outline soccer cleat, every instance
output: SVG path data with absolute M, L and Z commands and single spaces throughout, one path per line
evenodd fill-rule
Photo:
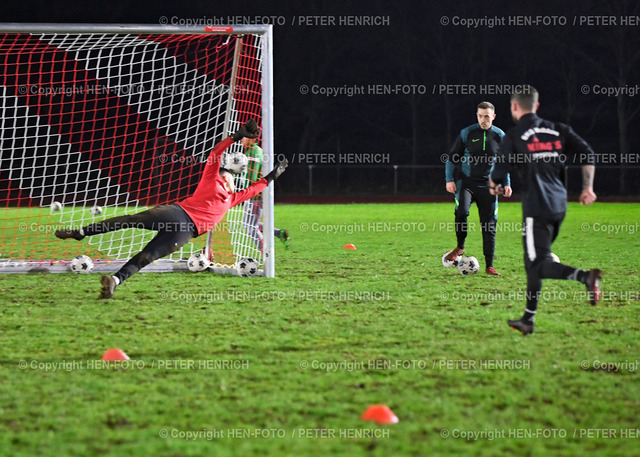
M 116 287 L 116 283 L 115 279 L 111 276 L 107 275 L 103 275 L 100 280 L 102 287 L 100 294 L 100 298 L 106 299 L 108 298 L 112 298 Z
M 446 257 L 446 260 L 453 261 L 463 254 L 464 253 L 464 249 L 461 249 L 457 247 L 449 253 Z
M 282 229 L 279 236 L 280 240 L 284 243 L 286 249 L 290 248 L 289 247 L 289 241 L 290 239 L 288 230 L 284 229 Z
M 586 285 L 589 294 L 589 298 L 591 305 L 595 306 L 601 297 L 600 282 L 603 276 L 603 272 L 599 269 L 592 269 L 587 273 L 589 274 Z
M 522 318 L 518 320 L 508 320 L 508 325 L 512 328 L 521 332 L 525 336 L 534 332 L 534 324 L 525 322 Z
M 55 236 L 60 239 L 67 239 L 72 238 L 79 241 L 83 239 L 86 236 L 80 235 L 79 230 L 60 229 L 60 230 L 55 231 Z
M 499 276 L 501 274 L 493 267 L 487 267 L 485 271 L 487 275 L 495 276 Z

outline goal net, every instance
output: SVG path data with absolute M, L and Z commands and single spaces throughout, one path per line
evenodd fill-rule
M 97 272 L 112 272 L 146 245 L 157 232 L 134 228 L 86 238 L 81 242 L 56 239 L 54 231 L 61 228 L 77 228 L 118 215 L 137 213 L 153 206 L 177 202 L 191 195 L 197 186 L 206 161 L 214 145 L 239 128 L 248 118 L 255 118 L 262 132 L 258 145 L 264 148 L 263 171 L 271 169 L 270 37 L 270 26 L 188 29 L 141 26 L 56 26 L 0 24 L 0 272 L 69 271 L 70 260 L 81 253 L 92 257 Z M 234 272 L 238 260 L 248 256 L 258 261 L 267 276 L 273 276 L 273 245 L 272 200 L 270 185 L 253 204 L 264 205 L 264 248 L 247 225 L 244 204 L 231 209 L 211 235 L 198 237 L 173 254 L 146 267 L 143 271 L 170 271 L 186 269 L 186 261 L 192 253 L 207 251 L 217 272 Z M 236 188 L 243 188 L 250 184 L 246 176 L 237 176 Z M 228 150 L 241 152 L 244 147 L 237 142 Z

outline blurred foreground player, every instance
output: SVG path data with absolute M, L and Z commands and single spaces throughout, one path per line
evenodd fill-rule
M 280 176 L 288 165 L 287 160 L 277 163 L 275 167 L 268 175 L 241 191 L 235 192 L 233 173 L 220 167 L 222 153 L 232 144 L 246 137 L 253 138 L 257 136 L 258 127 L 254 119 L 247 122 L 234 134 L 217 144 L 211 152 L 206 163 L 200 182 L 192 196 L 175 204 L 161 205 L 137 214 L 114 217 L 76 230 L 59 230 L 55 232 L 56 237 L 63 239 L 73 238 L 80 241 L 86 236 L 91 236 L 123 229 L 138 228 L 157 231 L 158 233 L 145 247 L 142 251 L 133 257 L 113 276 L 105 275 L 100 278 L 102 287 L 100 298 L 112 298 L 116 287 L 145 266 L 160 258 L 178 250 L 190 240 L 213 229 L 230 208 L 251 198 L 260 192 L 272 181 Z
M 505 175 L 509 170 L 514 170 L 519 178 L 523 190 L 522 194 L 524 259 L 527 276 L 527 303 L 522 319 L 508 321 L 508 325 L 525 335 L 533 333 L 535 316 L 543 279 L 577 280 L 586 285 L 592 306 L 597 304 L 601 294 L 599 286 L 603 271 L 597 269 L 583 270 L 552 261 L 551 246 L 558 234 L 567 209 L 567 192 L 565 186 L 565 160 L 569 157 L 582 164 L 583 189 L 579 198 L 580 204 L 589 205 L 596 201 L 596 195 L 593 190 L 594 172 L 594 153 L 590 146 L 567 125 L 542 119 L 535 114 L 539 106 L 537 90 L 530 86 L 524 86 L 511 96 L 511 112 L 516 126 L 508 131 L 502 141 L 491 176 L 491 191 L 496 195 L 502 194 Z

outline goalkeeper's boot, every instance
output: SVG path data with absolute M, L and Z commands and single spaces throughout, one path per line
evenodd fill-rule
M 588 291 L 590 301 L 591 305 L 595 306 L 600 299 L 601 295 L 600 282 L 603 276 L 603 272 L 599 269 L 592 269 L 588 272 L 588 276 L 586 284 L 585 284 Z
M 290 238 L 288 230 L 284 229 L 282 229 L 279 236 L 280 240 L 284 243 L 286 249 L 290 248 L 289 247 L 289 242 Z
M 105 299 L 109 298 L 113 298 L 114 293 L 116 286 L 116 281 L 114 277 L 109 275 L 103 275 L 100 280 L 102 287 L 100 294 L 100 298 Z
M 522 318 L 518 320 L 508 320 L 508 325 L 515 330 L 518 330 L 525 336 L 534 332 L 534 326 L 533 322 L 529 322 L 525 321 Z
M 449 253 L 446 257 L 446 260 L 453 261 L 464 253 L 464 249 L 462 249 L 458 247 L 457 247 Z
M 83 239 L 85 236 L 80 234 L 79 230 L 61 229 L 56 231 L 55 232 L 55 236 L 60 239 L 67 239 L 72 238 L 79 241 Z
M 487 275 L 495 276 L 499 276 L 500 274 L 495 268 L 491 266 L 492 267 L 487 267 L 485 271 Z

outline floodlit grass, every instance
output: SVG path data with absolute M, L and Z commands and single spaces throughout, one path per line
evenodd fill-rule
M 524 286 L 519 204 L 501 204 L 495 265 L 502 277 L 466 276 L 441 266 L 441 254 L 454 247 L 453 206 L 436 204 L 277 206 L 276 225 L 290 230 L 292 241 L 288 252 L 276 239 L 277 280 L 196 274 L 137 274 L 116 291 L 115 300 L 99 301 L 98 275 L 0 275 L 2 355 L 0 362 L 0 447 L 2 455 L 216 455 L 488 455 L 637 455 L 638 439 L 640 325 L 638 267 L 640 206 L 631 204 L 597 204 L 589 208 L 572 205 L 553 250 L 566 264 L 605 270 L 604 299 L 597 307 L 588 306 L 581 283 L 546 280 L 534 334 L 525 338 L 507 327 L 505 320 L 522 315 Z M 381 426 L 359 419 L 369 404 L 387 404 L 401 419 L 397 425 Z M 95 365 L 107 348 L 122 348 L 131 358 L 129 365 Z M 472 226 L 466 249 L 483 263 L 480 231 Z M 358 250 L 342 249 L 351 242 Z M 469 221 L 478 221 L 475 209 Z

